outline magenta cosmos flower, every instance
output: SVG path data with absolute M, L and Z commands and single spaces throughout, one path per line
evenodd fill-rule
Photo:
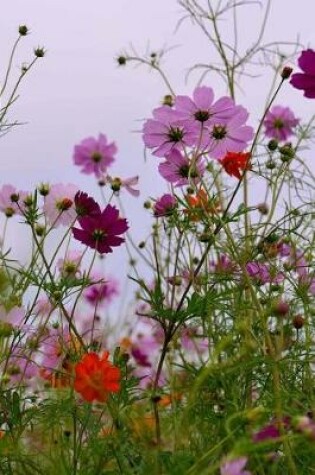
M 100 213 L 82 217 L 78 219 L 81 229 L 77 228 L 72 228 L 74 238 L 91 248 L 96 250 L 100 253 L 112 253 L 112 247 L 118 246 L 124 242 L 124 238 L 118 236 L 127 231 L 128 227 L 127 220 L 119 217 L 119 210 L 113 206 L 108 204 L 104 210 Z
M 175 100 L 175 107 L 177 111 L 181 112 L 184 119 L 200 126 L 202 124 L 206 125 L 217 120 L 226 120 L 232 117 L 235 113 L 235 105 L 233 100 L 228 97 L 223 97 L 214 103 L 214 93 L 211 87 L 202 86 L 196 88 L 193 93 L 193 98 L 186 96 L 177 96 Z
M 273 138 L 279 141 L 284 141 L 288 139 L 294 133 L 293 128 L 298 125 L 299 121 L 294 115 L 293 111 L 289 107 L 275 106 L 270 110 L 269 110 L 264 121 L 265 131 L 266 138 L 267 137 Z
M 182 155 L 178 150 L 173 150 L 168 154 L 166 156 L 166 161 L 160 164 L 158 168 L 161 175 L 165 180 L 172 184 L 176 186 L 183 186 L 188 184 L 192 180 L 195 184 L 199 182 L 205 171 L 206 167 L 205 162 L 200 158 L 192 164 L 190 160 Z
M 102 274 L 96 273 L 89 277 L 90 283 L 88 288 L 84 290 L 83 295 L 90 304 L 94 306 L 100 304 L 109 304 L 113 299 L 113 298 L 119 294 L 119 286 L 117 280 L 111 277 L 104 278 Z
M 304 91 L 304 96 L 308 98 L 315 98 L 315 51 L 311 49 L 307 49 L 302 52 L 298 60 L 299 66 L 303 72 L 293 74 L 290 81 L 291 85 L 296 88 Z
M 235 114 L 230 119 L 218 121 L 206 128 L 202 137 L 202 149 L 215 159 L 221 159 L 225 156 L 227 152 L 243 152 L 247 147 L 248 143 L 253 137 L 254 133 L 252 127 L 245 125 L 248 117 L 248 112 L 241 106 L 235 106 Z
M 161 217 L 171 215 L 176 208 L 177 206 L 177 201 L 175 197 L 173 195 L 169 194 L 164 194 L 163 196 L 158 199 L 155 203 L 153 209 L 155 218 L 156 217 Z
M 76 211 L 74 206 L 74 202 L 75 196 L 78 190 L 77 186 L 72 184 L 55 184 L 50 187 L 49 194 L 45 198 L 43 209 L 46 218 L 48 222 L 52 225 L 56 227 L 62 225 L 67 226 L 74 223 L 76 216 Z
M 97 139 L 92 137 L 86 138 L 79 144 L 75 146 L 74 150 L 73 159 L 75 164 L 82 167 L 81 172 L 87 174 L 95 174 L 96 177 L 100 177 L 115 160 L 114 156 L 117 152 L 117 148 L 114 142 L 109 143 L 105 134 L 99 134 Z
M 143 129 L 143 139 L 146 146 L 151 149 L 154 149 L 153 154 L 159 157 L 163 157 L 173 150 L 181 150 L 186 146 L 193 146 L 198 136 L 198 128 L 194 126 L 182 119 L 182 114 L 172 109 L 168 106 L 163 106 L 153 110 L 153 115 L 154 119 L 150 119 L 145 122 Z

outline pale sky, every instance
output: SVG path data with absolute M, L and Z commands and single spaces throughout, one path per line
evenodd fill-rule
M 175 27 L 183 12 L 175 0 L 45 0 L 0 0 L 2 4 L 0 22 L 0 83 L 19 24 L 26 24 L 32 33 L 25 38 L 13 65 L 13 72 L 18 73 L 21 63 L 31 58 L 33 46 L 44 46 L 48 53 L 28 76 L 20 92 L 20 98 L 12 110 L 11 117 L 25 123 L 0 140 L 1 174 L 0 184 L 9 183 L 16 184 L 18 188 L 29 189 L 41 181 L 78 183 L 84 190 L 92 192 L 95 188 L 92 176 L 82 176 L 72 164 L 72 147 L 84 138 L 102 132 L 117 143 L 119 151 L 117 164 L 113 166 L 113 174 L 125 176 L 140 174 L 142 195 L 139 200 L 127 197 L 129 212 L 134 216 L 141 212 L 143 202 L 148 195 L 155 196 L 166 190 L 162 178 L 157 175 L 157 159 L 148 155 L 148 162 L 144 163 L 141 135 L 134 132 L 141 129 L 143 119 L 148 117 L 167 91 L 157 75 L 146 68 L 118 68 L 113 58 L 132 43 L 139 52 L 158 49 L 165 45 L 177 47 L 165 58 L 164 65 L 175 91 L 179 93 L 191 93 L 198 78 L 193 75 L 187 84 L 184 75 L 194 62 L 211 62 L 210 51 L 202 34 L 187 21 L 175 34 Z M 272 10 L 265 37 L 266 41 L 295 41 L 298 35 L 305 46 L 315 47 L 314 19 L 315 9 L 314 0 L 272 0 Z M 245 81 L 243 86 L 245 94 L 238 92 L 238 102 L 247 106 L 251 112 L 250 123 L 255 127 L 262 110 L 265 96 L 269 83 L 268 71 L 264 77 Z M 290 106 L 298 117 L 310 117 L 315 110 L 315 102 L 303 98 L 302 94 L 288 86 L 281 94 L 277 103 Z M 256 38 L 258 21 L 262 10 L 257 5 L 244 8 L 239 33 L 241 45 L 246 47 Z M 217 77 L 209 76 L 203 83 L 213 87 L 218 96 L 226 92 Z M 140 237 L 144 229 L 139 221 L 134 233 Z M 226 23 L 224 33 L 231 28 Z M 98 189 L 93 194 L 98 197 Z

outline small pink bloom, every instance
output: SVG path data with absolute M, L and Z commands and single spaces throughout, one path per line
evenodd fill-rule
M 243 469 L 245 468 L 247 461 L 247 457 L 238 457 L 240 458 L 230 460 L 226 460 L 223 464 L 221 464 L 220 470 L 220 474 L 223 475 L 251 475 L 251 472 Z
M 118 281 L 112 277 L 108 277 L 104 278 L 101 274 L 95 273 L 89 278 L 91 285 L 84 290 L 83 295 L 90 304 L 94 306 L 100 304 L 108 304 L 112 301 L 115 296 L 119 295 L 119 288 Z
M 173 195 L 169 194 L 164 194 L 163 196 L 156 201 L 153 208 L 155 218 L 156 217 L 160 217 L 167 216 L 171 215 L 176 208 L 177 206 L 177 200 Z
M 141 192 L 133 187 L 137 185 L 138 185 L 139 180 L 139 176 L 135 176 L 128 178 L 123 179 L 119 177 L 116 177 L 112 178 L 111 176 L 107 175 L 106 180 L 107 183 L 109 183 L 113 191 L 120 191 L 121 188 L 125 188 L 132 196 L 137 197 L 138 197 L 140 193 Z
M 266 138 L 267 137 L 273 138 L 279 141 L 286 141 L 294 132 L 294 128 L 298 125 L 299 121 L 294 115 L 293 111 L 289 107 L 275 106 L 270 110 L 269 110 L 264 121 L 265 131 Z
M 83 140 L 80 144 L 75 146 L 73 158 L 75 164 L 82 167 L 82 173 L 89 174 L 95 174 L 95 176 L 99 178 L 104 173 L 106 173 L 107 169 L 115 160 L 114 156 L 117 152 L 117 148 L 115 142 L 108 143 L 106 135 L 100 133 L 97 139 L 90 137 Z
M 199 182 L 205 172 L 206 166 L 205 162 L 200 158 L 193 162 L 187 158 L 182 155 L 178 150 L 175 149 L 165 156 L 165 162 L 160 163 L 159 167 L 158 167 L 160 175 L 167 181 L 171 183 L 177 187 L 187 185 L 191 181 L 196 184 Z
M 59 271 L 63 277 L 75 277 L 79 275 L 80 273 L 80 266 L 83 254 L 81 253 L 83 252 L 72 250 L 74 251 L 68 251 L 65 257 L 58 260 L 57 263 L 57 267 Z
M 8 218 L 16 214 L 22 215 L 25 209 L 25 205 L 23 201 L 29 193 L 22 191 L 17 191 L 16 188 L 11 185 L 3 185 L 0 191 L 0 209 Z
M 74 223 L 77 215 L 74 205 L 74 199 L 78 189 L 76 185 L 70 184 L 65 185 L 63 184 L 56 184 L 51 186 L 49 194 L 45 198 L 43 209 L 45 215 L 48 222 L 55 227 L 62 225 L 67 226 Z

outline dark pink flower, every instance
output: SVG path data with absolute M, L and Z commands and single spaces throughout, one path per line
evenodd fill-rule
M 92 137 L 86 138 L 79 144 L 75 146 L 73 158 L 75 164 L 82 167 L 82 172 L 86 174 L 95 174 L 96 177 L 100 177 L 115 160 L 114 156 L 117 152 L 117 148 L 115 142 L 109 143 L 105 134 L 99 134 L 97 139 Z
M 143 139 L 146 146 L 151 149 L 154 149 L 153 154 L 159 157 L 163 157 L 173 150 L 181 150 L 186 146 L 190 146 L 194 145 L 198 136 L 198 128 L 194 126 L 182 119 L 182 114 L 167 106 L 162 106 L 153 111 L 153 118 L 146 121 L 143 128 Z
M 279 272 L 278 271 L 275 275 L 271 270 L 269 265 L 259 262 L 248 262 L 246 265 L 246 270 L 250 277 L 254 278 L 258 284 L 262 285 L 268 283 L 273 283 L 277 284 L 282 282 L 284 278 L 283 273 Z
M 254 442 L 263 442 L 267 440 L 277 439 L 281 436 L 280 425 L 282 426 L 283 430 L 287 431 L 290 427 L 291 422 L 291 418 L 289 416 L 285 416 L 280 423 L 280 424 L 276 422 L 272 422 L 269 424 L 263 427 L 257 432 L 252 436 L 253 443 Z
M 188 184 L 192 180 L 195 184 L 199 182 L 205 171 L 206 166 L 204 162 L 201 158 L 193 162 L 187 158 L 182 155 L 178 150 L 174 149 L 170 153 L 166 155 L 166 158 L 165 162 L 161 163 L 158 168 L 161 175 L 164 179 L 176 186 L 183 186 Z
M 79 223 L 82 229 L 76 228 L 72 228 L 74 238 L 76 239 L 102 254 L 112 252 L 112 247 L 118 246 L 124 242 L 124 239 L 118 236 L 127 231 L 128 227 L 127 220 L 123 218 L 119 217 L 119 210 L 113 206 L 108 204 L 104 210 L 100 213 L 89 216 L 86 216 L 79 219 Z
M 307 49 L 302 52 L 298 60 L 299 66 L 303 72 L 293 74 L 290 81 L 291 85 L 296 88 L 304 91 L 304 96 L 308 98 L 315 98 L 315 51 L 311 49 Z
M 173 195 L 169 194 L 164 194 L 163 196 L 156 201 L 153 208 L 155 218 L 156 217 L 161 217 L 170 215 L 176 209 L 177 205 L 177 201 L 175 197 Z
M 90 216 L 94 214 L 99 214 L 101 211 L 99 206 L 95 200 L 86 193 L 81 191 L 78 191 L 74 197 L 75 207 L 76 212 L 79 217 Z
M 267 137 L 273 138 L 279 141 L 285 141 L 294 133 L 293 128 L 298 125 L 299 121 L 294 115 L 293 111 L 289 107 L 275 106 L 270 110 L 269 110 L 264 121 L 265 131 L 266 138 Z

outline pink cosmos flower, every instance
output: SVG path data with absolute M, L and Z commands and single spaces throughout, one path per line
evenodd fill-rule
M 89 279 L 92 285 L 84 290 L 83 295 L 90 304 L 94 306 L 97 304 L 109 304 L 115 296 L 119 295 L 119 285 L 117 280 L 111 277 L 104 278 L 100 273 L 94 273 Z
M 192 180 L 196 184 L 199 182 L 205 171 L 206 166 L 204 161 L 201 158 L 194 162 L 194 164 L 187 158 L 182 155 L 178 150 L 174 149 L 170 153 L 166 155 L 166 159 L 165 162 L 161 163 L 158 168 L 161 175 L 165 180 L 171 183 L 177 187 L 187 185 Z
M 220 468 L 220 474 L 223 475 L 251 475 L 251 472 L 243 469 L 245 468 L 247 461 L 247 457 L 241 457 L 232 460 L 228 460 L 223 463 Z
M 163 157 L 173 150 L 181 150 L 186 146 L 192 146 L 196 142 L 196 138 L 198 135 L 198 128 L 194 126 L 182 119 L 182 114 L 167 106 L 162 106 L 153 111 L 153 118 L 146 121 L 143 128 L 143 139 L 146 146 L 151 149 L 154 149 L 153 154 L 158 157 Z
M 303 72 L 293 74 L 290 81 L 291 85 L 296 88 L 304 91 L 304 96 L 308 98 L 315 98 L 315 51 L 311 49 L 307 49 L 302 52 L 298 60 L 299 66 Z
M 118 246 L 124 242 L 124 239 L 118 236 L 127 231 L 128 227 L 127 220 L 119 217 L 119 210 L 113 206 L 108 204 L 104 210 L 100 213 L 89 216 L 85 216 L 79 219 L 79 223 L 82 229 L 76 228 L 72 228 L 74 238 L 91 248 L 96 250 L 100 253 L 112 253 L 112 247 Z
M 121 188 L 125 188 L 132 196 L 137 197 L 138 197 L 140 193 L 141 192 L 133 187 L 137 185 L 138 185 L 139 179 L 139 175 L 128 178 L 123 179 L 119 177 L 112 178 L 111 176 L 107 175 L 106 180 L 107 183 L 109 183 L 113 191 L 120 191 Z
M 11 217 L 15 214 L 19 214 L 19 215 L 23 214 L 23 210 L 25 209 L 25 205 L 23 201 L 29 193 L 22 191 L 17 191 L 16 188 L 11 185 L 3 185 L 0 191 L 0 209 L 7 217 Z
M 16 306 L 11 309 L 11 310 L 7 311 L 3 306 L 0 306 L 0 321 L 12 324 L 14 326 L 19 327 L 23 324 L 25 317 L 25 308 Z
M 252 127 L 245 125 L 248 117 L 248 112 L 241 106 L 235 106 L 238 112 L 231 119 L 218 121 L 206 128 L 202 138 L 202 149 L 215 159 L 222 159 L 229 151 L 238 152 L 243 152 L 247 147 L 248 143 L 253 137 L 254 133 Z
M 73 250 L 74 251 L 69 251 L 67 252 L 65 257 L 58 260 L 57 263 L 57 267 L 60 273 L 63 277 L 75 277 L 79 275 L 80 273 L 80 266 L 83 254 L 79 251 Z
M 258 284 L 262 285 L 268 283 L 273 283 L 277 284 L 282 282 L 284 278 L 284 274 L 280 272 L 274 275 L 272 273 L 269 265 L 259 262 L 248 262 L 246 265 L 246 270 L 250 277 L 254 278 Z
M 78 189 L 76 185 L 70 184 L 65 185 L 60 183 L 51 186 L 49 194 L 45 198 L 43 209 L 45 215 L 48 222 L 55 227 L 62 225 L 67 226 L 74 223 L 77 215 L 74 205 L 74 199 Z
M 164 194 L 163 196 L 156 201 L 153 208 L 155 218 L 156 217 L 161 217 L 171 215 L 176 208 L 177 206 L 177 201 L 175 197 L 173 195 L 169 194 Z
M 27 383 L 29 379 L 35 376 L 37 372 L 37 367 L 36 363 L 32 360 L 32 355 L 26 353 L 25 349 L 21 348 L 15 348 L 10 355 L 6 371 L 8 376 L 10 377 L 10 383 L 20 384 L 21 382 Z
M 89 137 L 83 140 L 80 144 L 75 146 L 73 158 L 75 164 L 82 167 L 82 173 L 89 174 L 95 174 L 96 177 L 100 177 L 115 160 L 114 156 L 117 152 L 117 148 L 115 142 L 109 143 L 105 134 L 99 134 L 98 138 Z
M 204 86 L 196 88 L 193 93 L 193 100 L 188 96 L 182 96 L 180 95 L 175 98 L 175 109 L 182 113 L 183 118 L 199 126 L 203 125 L 207 125 L 211 122 L 230 119 L 235 113 L 235 105 L 233 100 L 228 97 L 223 97 L 214 103 L 214 93 L 212 88 Z
M 266 425 L 253 435 L 252 438 L 253 442 L 263 442 L 267 440 L 278 439 L 281 435 L 281 433 L 279 425 L 281 424 L 282 428 L 286 431 L 288 431 L 291 425 L 291 418 L 288 416 L 284 416 L 281 421 L 280 424 L 274 421 L 267 425 Z
M 279 141 L 286 141 L 294 133 L 293 128 L 298 125 L 299 121 L 294 115 L 293 111 L 289 107 L 275 106 L 270 110 L 269 110 L 264 121 L 265 131 L 266 138 L 267 137 L 273 138 Z

